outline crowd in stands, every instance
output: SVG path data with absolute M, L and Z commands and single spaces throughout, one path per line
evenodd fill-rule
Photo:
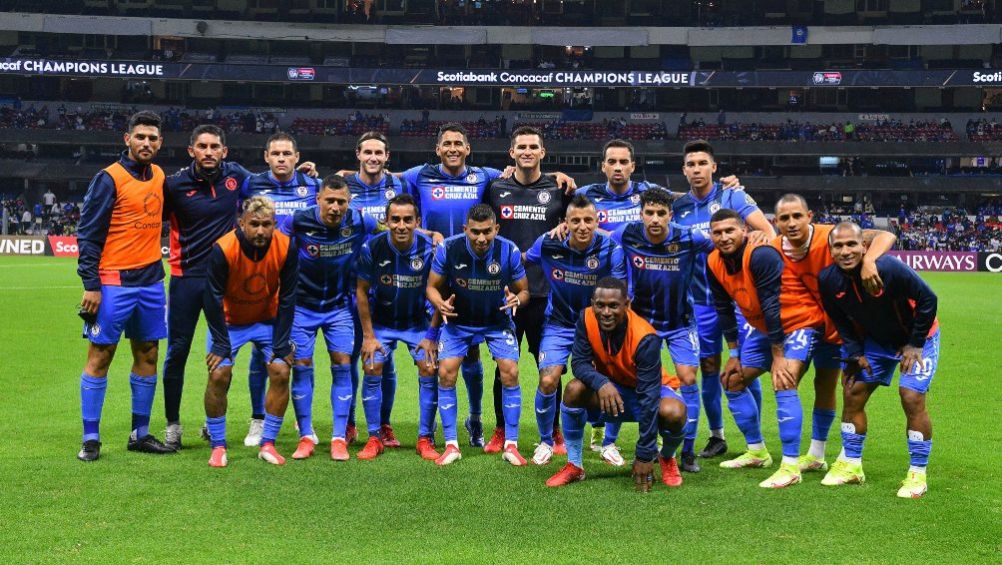
M 906 122 L 894 119 L 857 123 L 850 121 L 843 122 L 817 123 L 788 120 L 784 123 L 729 123 L 719 118 L 716 124 L 707 124 L 702 118 L 687 123 L 684 113 L 679 123 L 678 138 L 683 140 L 700 139 L 716 140 L 813 142 L 830 141 L 906 142 L 954 142 L 960 140 L 947 119 L 933 120 L 910 120 Z
M 76 233 L 76 226 L 80 218 L 80 205 L 72 202 L 59 202 L 56 195 L 49 189 L 42 196 L 41 200 L 33 204 L 28 204 L 23 197 L 4 195 L 2 202 L 3 215 L 7 217 L 7 233 L 13 235 L 70 235 Z
M 377 131 L 389 135 L 389 121 L 386 116 L 379 114 L 366 114 L 356 111 L 346 119 L 310 118 L 295 118 L 289 131 L 294 135 L 302 135 L 352 136 L 356 137 L 368 131 Z
M 40 129 L 106 131 L 124 131 L 130 115 L 138 110 L 134 107 L 109 107 L 93 106 L 85 110 L 80 107 L 67 108 L 65 104 L 60 104 L 53 113 L 47 104 L 37 108 L 33 105 L 26 109 L 8 105 L 0 106 L 0 129 Z M 165 132 L 189 132 L 199 124 L 215 124 L 228 133 L 256 133 L 271 134 L 279 130 L 278 118 L 271 113 L 262 111 L 237 111 L 226 113 L 214 108 L 202 111 L 171 107 L 162 112 Z
M 629 123 L 621 118 L 616 119 L 606 119 L 601 122 L 576 122 L 557 120 L 539 123 L 532 123 L 520 122 L 515 126 L 530 125 L 543 131 L 544 137 L 548 140 L 589 140 L 602 141 L 615 138 L 638 140 L 663 140 L 669 138 L 666 126 L 663 122 L 653 123 Z
M 995 141 L 1002 140 L 1002 125 L 995 118 L 989 119 L 968 120 L 966 127 L 966 132 L 969 140 L 981 142 L 986 141 Z
M 482 115 L 478 120 L 460 122 L 467 131 L 470 139 L 479 139 L 502 138 L 507 137 L 507 117 L 498 114 L 493 120 L 488 120 Z M 402 120 L 399 132 L 402 137 L 435 137 L 439 129 L 445 122 L 441 121 L 432 121 L 428 119 L 428 112 L 424 112 L 422 120 Z
M 898 237 L 898 249 L 909 250 L 967 251 L 996 252 L 1002 249 L 1002 206 L 997 201 L 980 207 L 973 219 L 966 210 L 959 208 L 931 209 L 925 208 L 909 211 L 902 207 L 896 219 L 891 220 L 891 227 Z

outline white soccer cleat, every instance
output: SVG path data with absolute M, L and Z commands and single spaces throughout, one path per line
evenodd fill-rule
M 625 461 L 620 452 L 616 444 L 610 444 L 601 448 L 601 456 L 604 461 L 609 464 L 618 467 L 625 465 Z
M 553 454 L 553 448 L 548 444 L 542 441 L 535 449 L 532 458 L 532 462 L 537 465 L 546 465 L 551 461 Z
M 251 419 L 249 425 L 249 429 L 244 441 L 244 445 L 248 447 L 255 447 L 260 445 L 263 432 L 264 420 L 262 419 Z

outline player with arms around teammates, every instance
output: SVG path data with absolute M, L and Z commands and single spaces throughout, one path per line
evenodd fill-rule
M 86 192 L 78 228 L 79 254 L 77 270 L 84 287 L 79 315 L 85 320 L 83 336 L 89 339 L 87 359 L 79 382 L 83 428 L 82 446 L 77 456 L 82 462 L 99 459 L 101 445 L 99 427 L 107 386 L 107 375 L 123 331 L 130 342 L 133 360 L 130 376 L 132 395 L 132 431 L 127 444 L 127 450 L 159 454 L 176 452 L 149 434 L 149 420 L 156 388 L 158 341 L 166 337 L 164 278 L 160 240 L 162 225 L 164 172 L 153 162 L 162 144 L 161 118 L 150 112 L 138 112 L 130 117 L 124 139 L 126 149 L 118 160 L 95 175 Z
M 226 417 L 227 395 L 232 377 L 233 361 L 242 346 L 250 342 L 263 352 L 268 363 L 269 381 L 265 410 L 265 420 L 258 457 L 268 463 L 282 465 L 286 461 L 276 450 L 274 444 L 281 427 L 289 400 L 289 376 L 294 350 L 290 337 L 295 305 L 298 260 L 289 237 L 275 229 L 275 212 L 273 203 L 266 197 L 257 196 L 244 201 L 238 227 L 215 243 L 209 260 L 205 310 L 210 333 L 206 362 L 209 374 L 204 401 L 207 427 L 212 447 L 209 463 L 212 467 L 227 467 Z

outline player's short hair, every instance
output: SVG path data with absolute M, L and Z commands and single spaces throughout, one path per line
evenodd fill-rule
M 837 224 L 834 227 L 829 233 L 828 239 L 829 247 L 832 243 L 836 233 L 844 230 L 848 230 L 852 231 L 854 236 L 858 237 L 862 242 L 863 238 L 863 230 L 859 225 L 851 221 L 842 221 Z
M 745 225 L 745 222 L 739 213 L 731 209 L 721 208 L 710 217 L 710 224 L 731 219 L 735 219 L 741 226 Z
M 543 133 L 538 128 L 528 125 L 521 125 L 513 130 L 510 138 L 511 146 L 514 146 L 517 136 L 533 135 L 538 137 L 541 147 L 543 144 Z
M 390 210 L 391 206 L 404 206 L 409 205 L 413 207 L 415 212 L 415 216 L 419 216 L 420 212 L 416 200 L 412 195 L 404 193 L 405 194 L 399 194 L 388 200 L 385 210 L 385 216 L 387 219 L 390 215 Z
M 146 126 L 155 127 L 159 130 L 162 130 L 162 118 L 157 114 L 153 112 L 144 110 L 132 114 L 129 118 L 127 126 L 127 131 L 130 133 L 134 130 L 136 126 Z
M 786 193 L 775 203 L 775 211 L 778 211 L 780 205 L 797 202 L 802 206 L 805 211 L 810 211 L 810 207 L 806 199 L 802 195 L 794 193 Z
M 474 222 L 496 221 L 496 215 L 490 206 L 485 203 L 479 203 L 469 209 L 466 215 L 466 221 L 469 222 L 473 221 Z
M 190 138 L 190 145 L 194 146 L 198 137 L 203 134 L 209 134 L 218 137 L 222 145 L 226 146 L 225 132 L 218 126 L 211 124 L 202 124 L 195 127 L 192 132 Z
M 608 149 L 613 148 L 626 148 L 629 152 L 630 160 L 634 161 L 635 150 L 633 144 L 628 141 L 621 139 L 612 139 L 604 144 L 602 150 L 602 160 L 605 160 Z
M 575 194 L 571 199 L 567 206 L 567 209 L 573 208 L 584 209 L 582 208 L 594 207 L 594 203 L 586 196 L 582 194 Z
M 436 139 L 436 145 L 440 144 L 445 133 L 448 132 L 456 132 L 462 134 L 464 142 L 468 142 L 469 136 L 466 128 L 457 122 L 449 122 L 444 124 L 439 128 Z
M 339 190 L 346 189 L 348 188 L 345 178 L 337 174 L 331 174 L 324 178 L 321 189 Z
M 356 151 L 360 149 L 363 142 L 370 140 L 376 140 L 383 143 L 385 152 L 389 152 L 389 143 L 387 138 L 383 133 L 376 131 L 367 131 L 358 138 L 356 145 Z
M 701 152 L 706 152 L 715 162 L 715 155 L 711 144 L 707 141 L 702 139 L 697 139 L 686 143 L 683 148 L 683 158 L 690 153 Z
M 671 210 L 674 198 L 670 192 L 661 188 L 651 188 L 640 193 L 640 205 L 641 209 L 648 205 L 663 206 Z
M 298 152 L 298 145 L 295 138 L 291 134 L 284 132 L 278 132 L 271 135 L 267 140 L 265 146 L 265 153 L 269 150 L 272 143 L 278 141 L 286 141 L 291 142 L 294 152 Z
M 605 276 L 598 280 L 594 291 L 593 292 L 593 297 L 599 289 L 618 290 L 621 294 L 623 298 L 628 298 L 628 293 L 627 286 L 624 280 L 611 276 Z
M 275 206 L 273 201 L 268 197 L 261 195 L 256 195 L 245 200 L 242 205 L 242 212 L 246 214 L 271 216 L 275 216 Z

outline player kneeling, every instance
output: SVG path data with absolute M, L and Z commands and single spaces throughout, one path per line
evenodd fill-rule
M 605 277 L 598 282 L 592 298 L 592 305 L 583 312 L 576 325 L 571 367 L 574 376 L 565 389 L 561 408 L 569 463 L 547 481 L 547 486 L 556 487 L 584 479 L 585 473 L 582 465 L 583 433 L 585 422 L 592 416 L 608 422 L 637 421 L 639 430 L 633 474 L 637 489 L 647 493 L 653 481 L 653 464 L 657 454 L 657 434 L 664 440 L 659 456 L 663 482 L 669 487 L 678 487 L 683 483 L 674 455 L 683 438 L 683 429 L 686 423 L 686 405 L 676 390 L 680 382 L 662 368 L 660 353 L 660 339 L 650 324 L 632 312 L 625 282 L 612 277 Z
M 264 353 L 270 381 L 265 404 L 266 413 L 258 457 L 272 464 L 284 465 L 285 459 L 275 451 L 274 443 L 280 429 L 289 399 L 289 379 L 294 349 L 290 341 L 297 282 L 297 254 L 290 251 L 290 238 L 275 229 L 275 212 L 273 203 L 265 197 L 257 196 L 245 201 L 238 228 L 218 240 L 214 245 L 210 259 L 205 312 L 210 331 L 209 350 L 206 361 L 209 373 L 204 402 L 212 450 L 209 466 L 226 467 L 226 424 L 227 392 L 231 382 L 233 360 L 243 345 L 251 342 Z

